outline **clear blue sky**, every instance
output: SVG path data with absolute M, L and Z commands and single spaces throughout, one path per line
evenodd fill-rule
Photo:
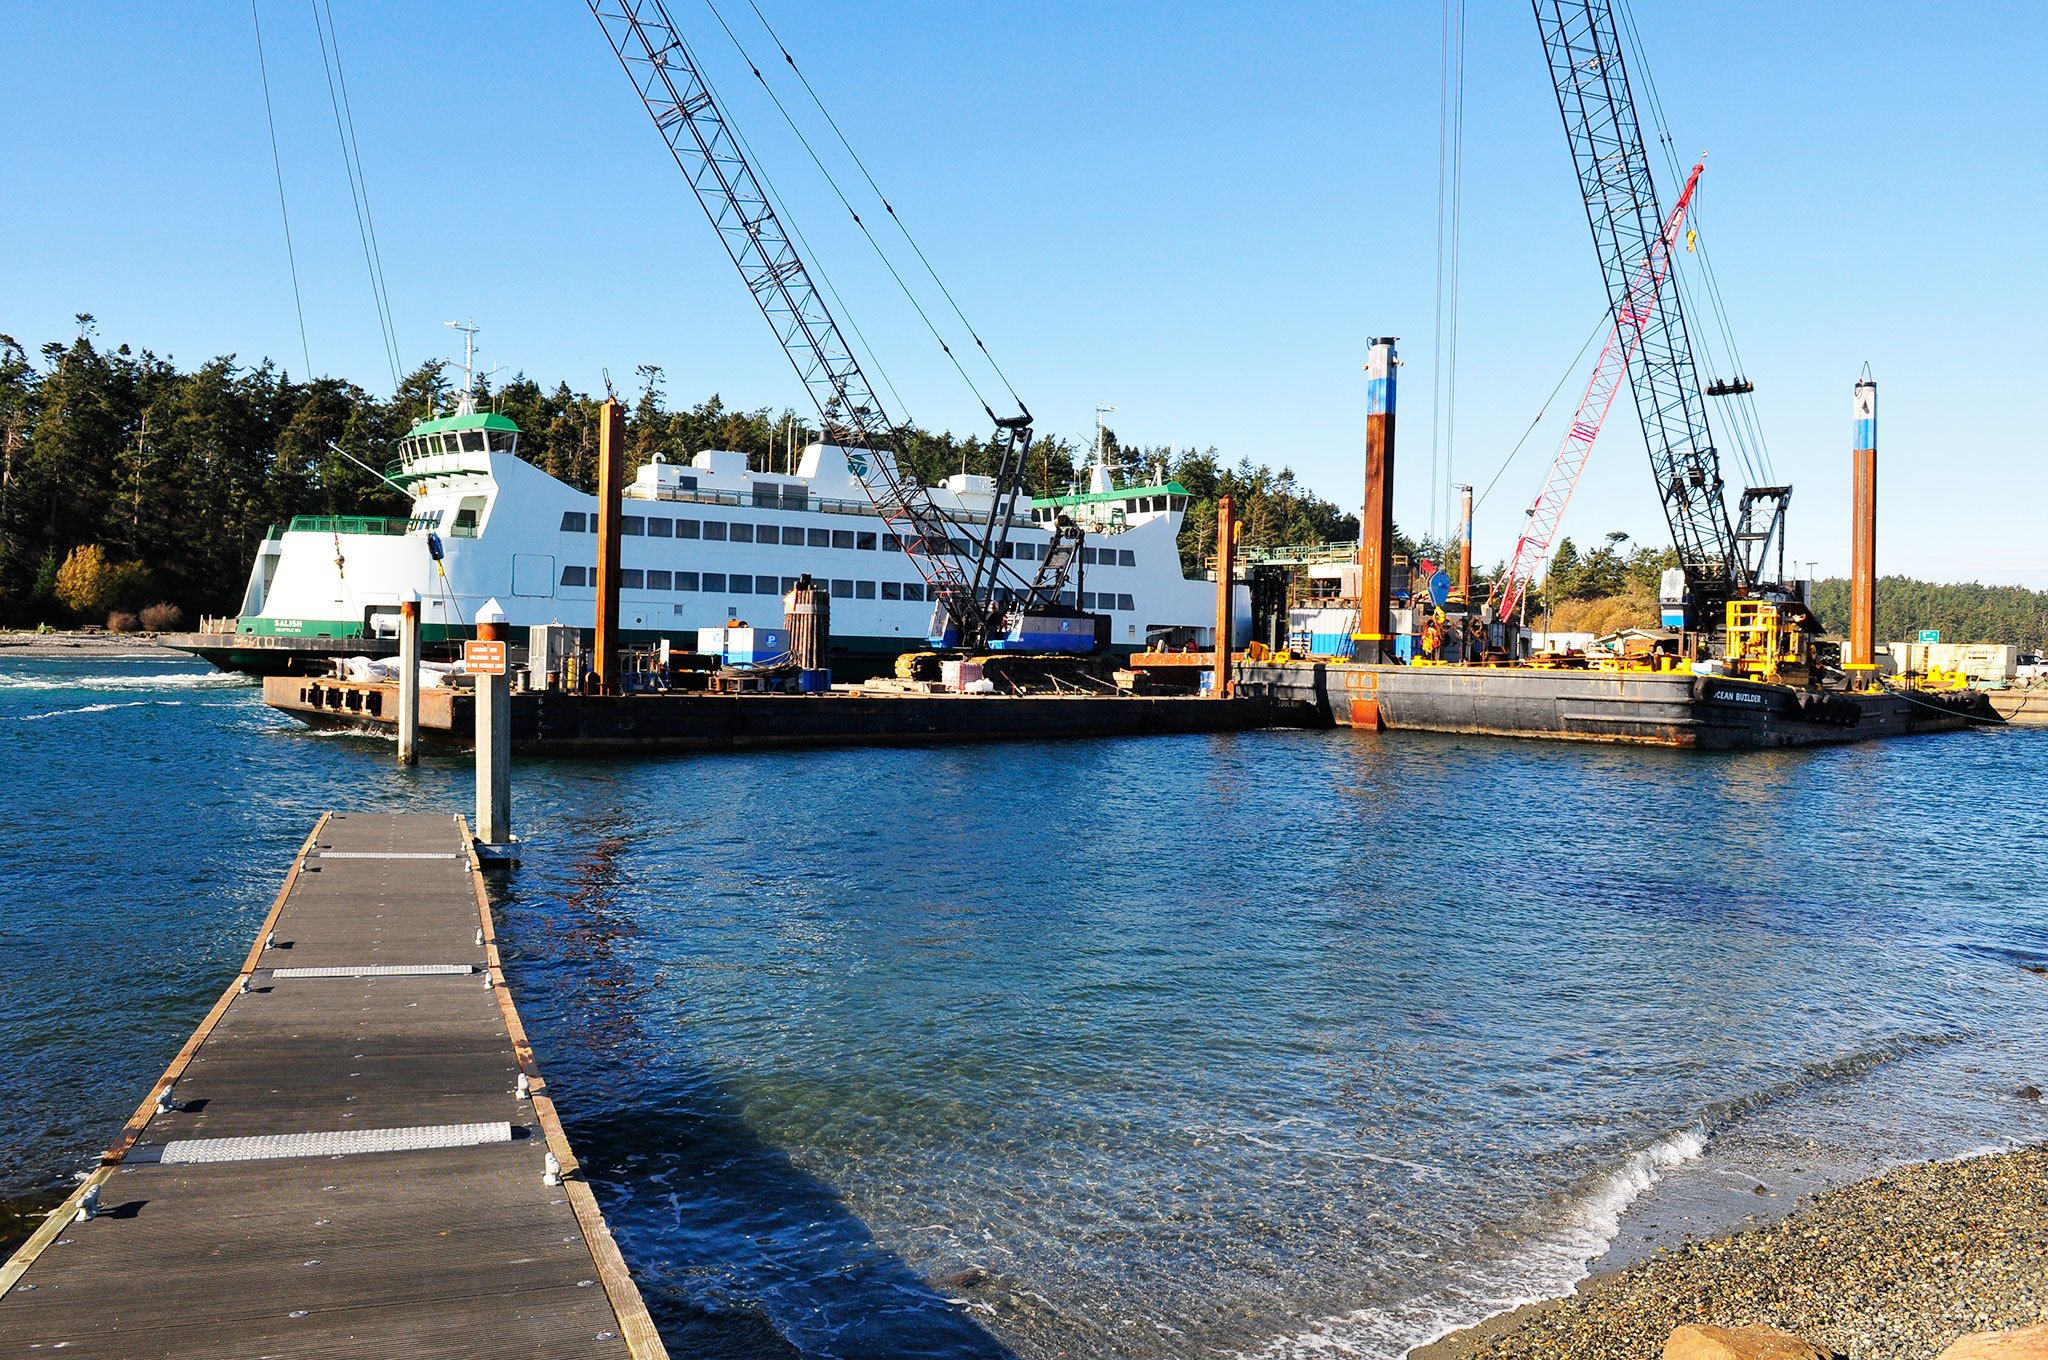
M 1428 527 L 1440 12 L 1436 5 L 964 5 L 927 0 L 760 0 L 1047 429 L 1084 436 L 1101 401 L 1126 441 L 1178 441 L 1290 466 L 1328 497 L 1357 502 L 1367 337 L 1403 338 L 1399 519 Z M 1836 574 L 1847 565 L 1850 386 L 1866 359 L 1881 384 L 1882 567 L 1934 577 L 2048 585 L 2048 464 L 2040 450 L 2048 113 L 2039 74 L 2048 7 L 2014 3 L 1638 3 L 1644 38 L 1680 150 L 1711 152 L 1699 211 L 1782 477 L 1794 482 L 1793 556 Z M 673 398 L 787 406 L 802 396 L 584 6 L 349 2 L 334 5 L 404 362 L 459 352 L 444 319 L 473 316 L 484 328 L 482 360 L 586 389 L 660 363 Z M 95 312 L 103 339 L 149 345 L 188 364 L 224 352 L 302 367 L 247 6 L 32 6 L 13 0 L 0 18 L 8 75 L 1 89 L 0 328 L 30 345 L 71 336 L 73 312 Z M 1602 297 L 1531 15 L 1519 0 L 1471 5 L 1456 478 L 1486 484 L 1598 319 Z M 308 7 L 264 0 L 265 37 L 314 367 L 389 389 Z M 700 0 L 671 4 L 917 420 L 966 431 L 983 419 L 743 73 Z M 1632 416 L 1618 410 L 1566 522 L 1582 543 L 1615 528 L 1660 544 L 1665 534 Z M 1479 514 L 1480 557 L 1504 556 L 1575 396 L 1570 387 Z M 759 37 L 742 0 L 720 0 L 743 37 Z

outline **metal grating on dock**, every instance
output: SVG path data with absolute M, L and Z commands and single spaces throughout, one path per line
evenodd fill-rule
M 290 967 L 269 969 L 268 976 L 274 979 L 343 978 L 414 976 L 470 975 L 476 972 L 476 964 L 368 964 L 367 965 L 294 968 Z
M 0 1269 L 0 1353 L 114 1357 L 536 1355 L 664 1360 L 667 1355 L 584 1181 L 501 977 L 486 901 L 458 818 L 339 813 L 325 817 L 305 844 L 240 971 L 77 1193 Z M 565 1173 L 558 1184 L 543 1181 L 550 1154 Z

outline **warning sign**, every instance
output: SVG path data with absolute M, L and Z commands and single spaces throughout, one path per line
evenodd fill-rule
M 469 640 L 464 643 L 464 660 L 466 672 L 473 675 L 503 675 L 507 673 L 507 643 L 497 640 Z

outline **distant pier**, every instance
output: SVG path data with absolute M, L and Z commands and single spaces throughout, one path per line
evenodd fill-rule
M 578 1167 L 505 985 L 480 877 L 463 823 L 454 817 L 349 813 L 324 816 L 300 851 L 240 970 L 79 1189 L 0 1269 L 0 1353 L 114 1357 L 331 1356 L 511 1356 L 663 1358 L 667 1355 Z

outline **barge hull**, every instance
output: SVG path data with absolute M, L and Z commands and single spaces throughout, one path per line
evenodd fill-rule
M 1307 706 L 1276 698 L 1218 700 L 1194 697 L 835 694 L 814 696 L 690 694 L 595 696 L 527 692 L 511 695 L 512 744 L 516 752 L 569 755 L 626 754 L 1020 739 L 1032 740 L 1232 732 L 1267 728 L 1328 726 L 1328 720 Z M 375 731 L 396 730 L 396 685 L 275 676 L 265 678 L 265 703 L 311 725 Z M 421 737 L 467 745 L 474 735 L 474 695 L 466 690 L 421 690 Z
M 1962 728 L 1973 720 L 1997 721 L 1986 705 L 1981 716 L 1964 703 L 1943 703 L 1891 693 L 1827 696 L 1836 702 L 1820 704 L 1787 687 L 1683 674 L 1622 673 L 1518 668 L 1242 662 L 1236 672 L 1240 694 L 1311 707 L 1330 722 L 1348 726 L 1714 750 L 1734 750 L 1841 743 Z

